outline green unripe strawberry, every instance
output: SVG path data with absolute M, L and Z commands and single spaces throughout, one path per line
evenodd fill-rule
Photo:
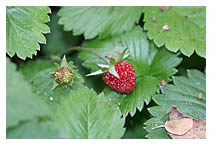
M 73 78 L 73 74 L 70 68 L 66 67 L 62 67 L 58 69 L 57 69 L 55 73 L 55 81 L 59 84 L 68 84 L 72 82 Z
M 67 85 L 72 86 L 73 82 L 74 82 L 74 78 L 76 79 L 80 79 L 78 80 L 82 82 L 84 81 L 81 76 L 77 73 L 77 71 L 73 69 L 74 65 L 73 67 L 73 63 L 72 61 L 68 62 L 67 61 L 65 55 L 62 60 L 60 65 L 56 63 L 55 62 L 56 69 L 57 67 L 56 71 L 51 73 L 52 74 L 54 74 L 54 80 L 52 90 L 58 86 L 59 85 Z

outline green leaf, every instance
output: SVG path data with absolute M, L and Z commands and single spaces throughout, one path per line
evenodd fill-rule
M 52 128 L 52 122 L 50 121 L 40 121 L 37 119 L 31 119 L 33 120 L 22 122 L 20 125 L 13 128 L 11 128 L 7 129 L 7 139 L 52 139 L 57 138 L 59 137 L 58 130 Z
M 59 106 L 60 108 L 60 102 L 64 99 L 69 97 L 70 92 L 79 89 L 83 86 L 82 81 L 79 80 L 74 77 L 74 81 L 72 87 L 71 87 L 67 85 L 60 85 L 56 88 L 53 90 L 52 90 L 54 79 L 54 75 L 51 74 L 52 71 L 53 73 L 56 69 L 52 64 L 47 66 L 46 68 L 40 69 L 42 65 L 43 65 L 48 62 L 41 60 L 37 60 L 35 61 L 31 61 L 21 67 L 20 70 L 26 77 L 26 78 L 32 85 L 33 91 L 39 95 L 43 102 L 47 103 L 53 110 L 54 112 Z M 53 97 L 54 101 L 50 101 L 50 97 Z M 31 68 L 33 69 L 29 69 L 29 65 Z
M 16 54 L 19 58 L 24 59 L 28 57 L 32 58 L 33 53 L 35 55 L 37 54 L 37 50 L 41 50 L 40 49 L 39 43 L 44 44 L 46 43 L 46 39 L 43 34 L 49 33 L 50 31 L 49 27 L 45 24 L 45 23 L 49 21 L 49 17 L 47 14 L 51 12 L 50 8 L 48 7 L 24 7 L 21 6 L 17 7 L 7 7 L 6 14 L 6 23 L 7 27 L 6 31 L 7 37 L 6 41 L 7 49 L 7 54 L 11 57 L 12 57 Z
M 62 56 L 63 53 L 67 51 L 66 49 L 74 46 L 79 44 L 81 40 L 81 37 L 77 36 L 73 36 L 73 33 L 71 32 L 63 31 L 63 26 L 62 26 L 58 24 L 59 16 L 56 15 L 56 13 L 53 13 L 50 18 L 51 18 L 51 20 L 48 24 L 52 32 L 46 35 L 47 41 L 48 42 L 47 44 L 43 46 L 41 50 L 43 54 L 48 56 L 51 55 L 57 55 Z
M 171 110 L 172 106 L 176 106 L 179 110 L 182 113 L 186 115 L 190 116 L 195 119 L 205 120 L 206 118 L 206 81 L 205 74 L 197 70 L 187 70 L 188 77 L 180 76 L 173 77 L 173 79 L 174 85 L 170 84 L 161 87 L 162 89 L 162 94 L 157 95 L 153 97 L 153 100 L 160 106 L 156 106 L 149 108 L 149 112 L 155 117 L 151 118 L 149 122 L 144 123 L 148 126 L 146 128 L 149 133 L 149 138 L 155 138 L 156 136 L 155 137 L 156 132 L 160 132 L 158 129 L 153 131 L 150 128 L 164 124 L 168 119 L 168 118 L 162 122 L 160 120 L 161 116 L 165 115 Z M 158 133 L 156 137 L 161 138 L 162 134 L 165 135 L 165 131 L 164 133 Z M 152 121 L 153 122 L 151 125 L 150 121 Z
M 50 68 L 53 68 L 54 66 L 54 65 L 51 61 L 36 59 L 38 60 L 29 61 L 26 63 L 20 65 L 20 69 L 19 70 L 23 75 L 26 80 L 30 80 L 31 81 L 33 76 L 34 76 L 43 70 Z
M 168 116 L 164 117 L 163 115 L 163 118 L 152 118 L 148 120 L 144 123 L 146 126 L 147 127 L 143 127 L 149 132 L 145 137 L 151 139 L 170 139 L 170 138 L 165 129 L 166 128 L 159 128 L 152 131 L 152 128 L 160 125 L 164 124 L 167 119 L 168 121 Z
M 52 113 L 51 112 L 46 104 L 42 103 L 40 99 L 37 95 L 33 93 L 30 84 L 24 81 L 24 77 L 18 72 L 17 73 L 15 64 L 11 63 L 9 59 L 7 57 L 7 66 L 6 68 L 7 72 L 6 83 L 7 81 L 6 88 L 6 111 L 7 117 L 6 115 L 7 121 L 7 127 L 15 126 L 16 125 L 21 121 L 27 120 L 36 117 L 48 116 Z
M 124 136 L 121 138 L 126 139 L 145 139 L 145 134 L 146 136 L 147 132 L 143 127 L 144 127 L 144 122 L 146 122 L 151 116 L 148 111 L 146 107 L 148 106 L 145 106 L 143 110 L 140 112 L 137 110 L 135 115 L 133 117 L 129 116 L 126 117 L 125 126 L 126 126 L 126 130 Z
M 125 31 L 130 31 L 136 23 L 138 23 L 142 11 L 142 7 L 111 7 L 97 7 L 91 6 L 93 7 L 87 7 L 83 6 L 79 7 L 73 6 L 75 7 L 65 7 L 61 8 L 58 14 L 61 17 L 59 21 L 59 24 L 64 24 L 64 30 L 67 31 L 73 30 L 73 34 L 76 35 L 84 34 L 85 38 L 86 39 L 90 39 L 96 37 L 98 34 L 100 38 L 104 38 L 110 35 L 115 35 L 120 34 Z
M 94 91 L 84 87 L 77 91 L 70 93 L 70 97 L 62 102 L 61 106 L 58 110 L 55 117 L 55 127 L 60 129 L 60 134 L 65 138 L 119 138 L 122 136 L 125 130 L 123 127 L 124 125 L 124 118 L 121 118 L 121 113 L 117 107 L 108 104 L 103 100 L 105 95 L 101 94 L 97 95 Z
M 72 55 L 71 60 L 74 61 L 76 66 L 77 66 L 78 70 L 78 71 L 83 78 L 85 82 L 84 84 L 89 88 L 93 88 L 97 93 L 103 92 L 102 91 L 105 86 L 104 81 L 103 83 L 102 77 L 101 75 L 97 75 L 94 77 L 87 77 L 86 75 L 90 73 L 90 71 L 82 65 L 83 61 L 79 58 L 79 54 L 82 52 L 77 52 L 79 53 L 74 53 L 74 55 Z M 105 69 L 104 67 L 103 72 Z
M 113 97 L 110 93 L 115 94 L 111 89 L 107 90 L 106 98 L 107 97 L 111 99 L 112 104 L 120 103 L 120 110 L 125 117 L 129 111 L 131 115 L 134 115 L 136 108 L 142 110 L 144 103 L 144 101 L 148 104 L 150 97 L 154 95 L 159 89 L 158 84 L 163 80 L 169 81 L 167 79 L 178 71 L 174 68 L 182 61 L 175 54 L 171 53 L 164 48 L 156 48 L 152 42 L 147 39 L 146 35 L 140 27 L 135 27 L 132 31 L 121 35 L 112 39 L 99 40 L 95 40 L 87 42 L 82 46 L 92 48 L 102 54 L 110 55 L 110 53 L 119 56 L 117 53 L 111 53 L 117 51 L 121 52 L 128 47 L 130 56 L 128 60 L 133 66 L 135 70 L 136 74 L 136 87 L 134 91 L 129 94 L 122 95 L 117 93 L 117 97 Z M 96 64 L 103 63 L 103 61 L 99 57 L 94 55 L 87 52 L 82 52 L 80 55 L 84 61 L 83 65 L 93 70 L 96 69 Z
M 196 119 L 205 120 L 206 118 L 206 85 L 205 74 L 197 70 L 188 70 L 188 78 L 179 76 L 173 77 L 173 81 L 175 85 L 166 85 L 162 87 L 163 94 L 161 95 L 157 95 L 153 98 L 156 103 L 162 107 L 167 111 L 171 110 L 171 106 L 175 105 L 180 111 L 181 113 L 186 114 Z M 200 98 L 199 99 L 200 93 L 202 98 Z
M 110 56 L 110 55 L 116 58 L 120 55 L 119 54 L 126 48 L 120 43 L 120 40 L 116 39 L 109 38 L 107 39 L 100 40 L 96 39 L 88 41 L 85 41 L 82 46 L 83 47 L 87 48 L 91 48 L 96 51 L 100 53 L 105 56 Z M 82 65 L 90 69 L 91 69 L 92 72 L 98 70 L 99 68 L 98 64 L 102 64 L 109 65 L 103 59 L 95 54 L 89 52 L 83 51 L 81 51 L 79 56 L 83 61 Z
M 149 110 L 149 111 L 153 117 L 148 120 L 144 123 L 145 127 L 143 128 L 149 133 L 144 137 L 152 139 L 170 139 L 170 138 L 165 129 L 166 128 L 160 128 L 153 130 L 151 129 L 160 125 L 166 124 L 165 123 L 168 119 L 169 121 L 169 117 L 167 113 L 163 108 L 159 108 L 159 106 L 155 106 L 147 109 Z
M 168 50 L 175 52 L 179 50 L 185 55 L 187 56 L 191 56 L 194 52 L 195 51 L 200 56 L 205 58 L 206 56 L 206 11 L 205 7 L 170 7 L 166 8 L 154 7 L 145 7 L 144 10 L 144 19 L 145 23 L 144 25 L 144 29 L 148 31 L 148 35 L 150 39 L 153 39 L 156 45 L 160 47 L 161 46 L 165 45 Z M 163 26 L 164 26 L 167 25 L 171 29 L 167 30 L 163 30 Z M 164 11 L 160 9 L 164 9 L 166 11 Z

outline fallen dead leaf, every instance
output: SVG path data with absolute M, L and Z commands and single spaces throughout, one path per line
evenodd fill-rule
M 182 135 L 186 133 L 192 128 L 193 124 L 193 119 L 191 118 L 184 118 L 182 119 L 174 120 L 170 120 L 165 122 L 165 127 L 168 132 L 176 135 Z
M 205 139 L 206 137 L 206 121 L 204 120 L 193 120 L 193 125 L 192 129 L 185 134 L 183 135 L 179 135 L 181 136 L 173 134 L 170 133 L 169 135 L 174 139 Z
M 182 113 L 180 113 L 176 107 L 172 107 L 168 114 L 169 114 L 169 119 L 171 120 L 166 121 L 164 125 L 162 125 L 152 128 L 152 130 L 163 127 L 166 129 L 171 138 L 176 139 L 205 139 L 206 137 L 206 121 L 204 120 L 197 120 L 190 117 Z
M 191 129 L 186 133 L 182 135 L 177 135 L 170 132 L 169 133 L 170 136 L 174 139 L 205 139 L 206 137 L 206 121 L 204 120 L 199 120 L 193 119 L 193 124 Z M 172 107 L 171 111 L 169 112 L 169 116 L 170 120 L 174 120 L 181 119 L 189 117 L 188 116 L 182 113 L 180 113 L 176 107 Z
M 162 125 L 152 128 L 152 130 L 153 130 L 157 128 L 165 127 L 166 130 L 170 133 L 176 135 L 182 135 L 186 133 L 192 128 L 193 124 L 193 119 L 191 118 L 181 118 L 183 119 L 172 120 L 166 121 L 164 125 Z

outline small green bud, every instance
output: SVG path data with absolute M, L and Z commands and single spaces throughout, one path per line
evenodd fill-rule
M 53 87 L 50 89 L 52 90 L 56 88 L 57 86 L 62 85 L 67 85 L 72 86 L 72 85 L 74 81 L 74 79 L 79 79 L 83 82 L 84 81 L 81 76 L 77 73 L 77 71 L 73 69 L 74 66 L 72 61 L 68 62 L 67 61 L 65 55 L 64 56 L 62 60 L 60 65 L 55 63 L 56 68 L 57 68 L 55 72 L 54 72 L 50 74 L 54 74 L 54 78 Z

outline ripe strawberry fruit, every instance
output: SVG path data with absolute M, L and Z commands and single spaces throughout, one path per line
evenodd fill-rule
M 120 93 L 129 93 L 135 88 L 136 84 L 136 76 L 135 71 L 132 65 L 128 62 L 124 61 L 121 61 L 115 64 L 115 69 L 119 76 L 119 78 L 118 78 L 113 75 L 108 71 L 104 74 L 104 80 L 107 85 L 111 88 L 115 90 Z
M 129 62 L 123 61 L 121 60 L 125 58 L 129 55 L 129 53 L 125 54 L 126 53 L 128 49 L 126 47 L 117 59 L 112 56 L 105 57 L 108 58 L 104 60 L 109 64 L 97 64 L 97 65 L 102 68 L 85 76 L 92 76 L 105 73 L 104 74 L 104 80 L 107 85 L 111 88 L 120 93 L 129 93 L 134 90 L 134 89 L 136 85 L 136 76 L 135 71 L 133 67 Z

